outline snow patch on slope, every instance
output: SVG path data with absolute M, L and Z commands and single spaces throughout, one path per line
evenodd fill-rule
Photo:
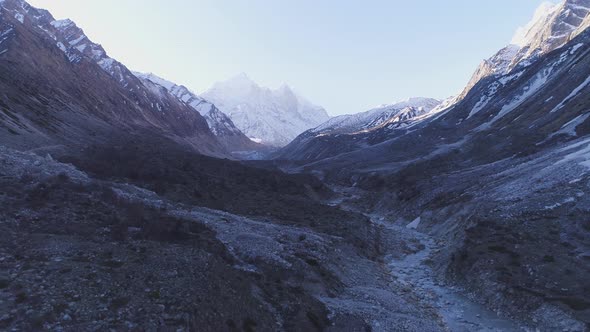
M 585 88 L 590 84 L 590 77 L 588 77 L 582 84 L 577 87 L 559 104 L 552 110 L 551 109 L 551 113 L 553 113 L 559 110 L 564 107 L 566 103 L 567 103 L 576 96 Z
M 17 19 L 20 23 L 24 23 L 24 15 L 20 13 L 16 13 L 15 15 L 15 19 Z
M 585 167 L 590 168 L 590 139 L 585 139 L 585 140 L 578 142 L 560 150 L 562 152 L 572 150 L 579 148 L 578 150 L 570 153 L 566 155 L 559 161 L 554 165 L 559 165 L 565 163 L 576 162 L 580 165 Z
M 559 131 L 552 135 L 553 136 L 560 134 L 565 134 L 571 136 L 577 136 L 576 129 L 579 126 L 585 122 L 590 116 L 590 110 L 589 113 L 583 114 L 580 115 L 564 125 L 563 125 Z
M 50 23 L 51 25 L 57 29 L 63 29 L 74 24 L 70 19 L 66 19 L 62 20 L 56 20 Z

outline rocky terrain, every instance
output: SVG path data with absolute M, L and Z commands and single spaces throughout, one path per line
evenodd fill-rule
M 441 109 L 401 130 L 380 130 L 370 136 L 365 134 L 351 135 L 345 140 L 335 137 L 318 137 L 298 149 L 284 149 L 295 162 L 275 162 L 290 172 L 309 172 L 330 183 L 364 189 L 364 194 L 356 200 L 364 213 L 378 213 L 399 226 L 410 225 L 444 243 L 431 257 L 436 275 L 472 294 L 478 302 L 526 325 L 543 330 L 587 331 L 590 318 L 587 295 L 590 286 L 583 276 L 587 273 L 588 229 L 586 224 L 588 183 L 588 74 L 588 31 L 583 31 L 562 46 L 519 65 L 511 73 L 485 76 L 463 95 Z M 355 143 L 355 149 L 340 151 L 336 141 L 364 140 L 365 144 Z
M 275 91 L 259 87 L 244 76 L 217 86 L 203 97 L 154 75 L 133 73 L 110 56 L 71 20 L 56 21 L 49 12 L 31 7 L 23 0 L 0 0 L 0 313 L 0 329 L 14 331 L 454 331 L 590 331 L 590 155 L 590 37 L 587 1 L 569 0 L 543 8 L 519 34 L 518 44 L 507 46 L 481 66 L 461 95 L 442 101 L 417 97 L 356 115 L 327 119 L 325 112 L 284 87 Z M 270 160 L 235 161 L 260 149 L 250 138 L 281 146 L 305 130 Z
M 148 330 L 163 329 L 211 331 L 298 330 L 365 330 L 377 324 L 401 331 L 444 330 L 436 311 L 418 303 L 412 294 L 394 279 L 383 266 L 379 257 L 386 251 L 406 250 L 403 241 L 381 242 L 383 238 L 395 236 L 381 231 L 362 215 L 345 212 L 308 197 L 314 193 L 325 195 L 312 178 L 263 173 L 261 188 L 248 187 L 248 194 L 264 202 L 269 186 L 276 186 L 275 196 L 289 199 L 273 201 L 277 208 L 260 210 L 265 204 L 250 205 L 242 199 L 243 206 L 219 208 L 242 212 L 242 216 L 208 208 L 216 202 L 199 199 L 204 195 L 196 191 L 190 198 L 176 193 L 199 187 L 198 181 L 183 179 L 173 182 L 163 176 L 155 192 L 148 189 L 155 175 L 146 171 L 125 177 L 115 169 L 109 174 L 86 173 L 71 165 L 54 161 L 52 157 L 20 152 L 2 147 L 0 151 L 2 222 L 3 235 L 0 246 L 2 310 L 0 325 L 3 329 L 124 330 Z M 194 173 L 210 173 L 213 169 L 226 168 L 226 172 L 262 173 L 234 163 L 210 159 L 216 168 L 194 169 Z M 301 207 L 292 211 L 287 209 L 299 199 L 309 208 Z M 381 306 L 381 314 L 369 308 Z M 288 181 L 277 187 L 275 181 Z M 179 168 L 192 167 L 183 163 Z

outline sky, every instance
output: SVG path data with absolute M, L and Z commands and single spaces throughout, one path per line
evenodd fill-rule
M 244 72 L 260 85 L 275 88 L 285 82 L 312 102 L 324 107 L 330 115 L 358 113 L 379 105 L 418 96 L 443 99 L 456 94 L 464 87 L 479 63 L 509 43 L 517 28 L 526 24 L 542 0 L 503 0 L 485 1 L 463 0 L 367 0 L 363 1 L 341 0 L 40 0 L 28 0 L 32 5 L 50 10 L 57 19 L 69 18 L 76 22 L 94 42 L 103 45 L 109 55 L 133 70 L 153 73 L 188 87 L 197 93 L 202 93 L 215 82 L 225 80 Z

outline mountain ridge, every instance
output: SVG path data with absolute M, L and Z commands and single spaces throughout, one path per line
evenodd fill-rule
M 537 9 L 531 20 L 524 26 L 518 29 L 512 39 L 510 44 L 503 48 L 490 58 L 483 61 L 472 76 L 468 84 L 460 95 L 461 99 L 478 82 L 485 77 L 509 74 L 527 66 L 538 57 L 559 48 L 580 33 L 590 10 L 590 0 L 564 0 L 559 3 L 544 2 Z
M 160 95 L 152 92 L 122 64 L 109 57 L 101 46 L 90 41 L 83 32 L 70 20 L 56 21 L 48 11 L 35 8 L 22 0 L 4 0 L 0 5 L 0 30 L 4 36 L 0 43 L 4 89 L 3 108 L 5 113 L 0 120 L 5 130 L 0 133 L 4 138 L 5 142 L 35 147 L 44 142 L 55 142 L 54 144 L 80 144 L 101 137 L 97 132 L 128 131 L 151 131 L 155 134 L 173 138 L 180 143 L 189 145 L 202 153 L 225 157 L 230 156 L 210 130 L 205 119 L 197 112 L 177 101 L 176 97 L 169 94 Z M 32 98 L 22 91 L 36 91 Z M 28 140 L 18 139 L 24 135 Z
M 288 85 L 284 84 L 278 89 L 272 89 L 259 86 L 243 73 L 225 81 L 215 83 L 211 88 L 200 95 L 215 104 L 221 111 L 229 116 L 239 129 L 252 139 L 261 143 L 273 146 L 282 146 L 287 144 L 299 134 L 304 131 L 320 124 L 329 118 L 328 114 L 323 108 L 314 105 L 294 92 Z
M 386 104 L 365 112 L 334 117 L 320 125 L 301 134 L 288 145 L 273 154 L 273 158 L 293 160 L 300 158 L 307 160 L 321 159 L 339 154 L 361 149 L 380 143 L 396 132 L 405 130 L 426 118 L 443 110 L 444 103 L 437 99 L 421 97 L 415 97 L 392 104 Z
M 229 117 L 218 109 L 215 105 L 200 97 L 186 87 L 172 82 L 162 78 L 152 73 L 147 74 L 136 72 L 133 73 L 146 84 L 154 84 L 163 88 L 169 93 L 176 97 L 182 102 L 188 105 L 198 112 L 204 117 L 213 133 L 225 147 L 230 152 L 254 150 L 262 148 L 258 144 L 252 141 L 243 134 L 235 125 Z

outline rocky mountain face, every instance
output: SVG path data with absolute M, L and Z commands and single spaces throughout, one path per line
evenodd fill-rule
M 319 126 L 310 131 L 319 134 L 324 134 L 345 133 L 349 134 L 362 131 L 368 131 L 387 126 L 407 120 L 431 111 L 441 103 L 439 100 L 428 98 L 410 98 L 410 99 L 392 104 L 386 105 L 382 105 L 366 112 L 350 115 L 345 115 L 332 118 Z
M 589 229 L 585 216 L 590 210 L 587 193 L 590 188 L 590 171 L 588 160 L 590 125 L 590 79 L 590 31 L 585 30 L 559 48 L 536 56 L 508 73 L 484 76 L 463 97 L 416 123 L 408 130 L 397 131 L 379 144 L 313 161 L 300 162 L 291 166 L 291 171 L 301 170 L 313 173 L 328 182 L 367 190 L 357 203 L 402 226 L 418 219 L 420 228 L 449 246 L 433 256 L 435 269 L 448 280 L 472 292 L 488 306 L 545 329 L 585 331 L 590 325 L 590 299 L 587 295 L 590 286 L 583 274 L 588 273 Z M 308 149 L 297 153 L 305 159 Z M 329 143 L 336 146 L 338 138 Z
M 275 153 L 274 157 L 278 159 L 303 160 L 313 160 L 322 159 L 342 153 L 360 149 L 383 142 L 393 131 L 405 129 L 420 119 L 437 110 L 442 102 L 433 98 L 414 98 L 388 105 L 383 105 L 363 113 L 335 117 L 318 126 L 303 133 L 287 146 Z
M 183 144 L 189 145 L 201 153 L 227 157 L 227 152 L 213 134 L 202 116 L 170 94 L 158 94 L 148 88 L 124 66 L 107 55 L 100 45 L 91 42 L 75 24 L 68 20 L 56 21 L 49 12 L 35 8 L 20 0 L 5 0 L 0 5 L 0 29 L 1 33 L 0 76 L 1 95 L 0 134 L 5 144 L 21 148 L 33 148 L 52 145 L 56 146 L 92 142 L 117 131 L 149 131 L 153 134 L 171 137 Z
M 187 104 L 204 117 L 208 124 L 211 131 L 227 150 L 231 152 L 248 151 L 260 149 L 260 145 L 254 142 L 247 137 L 237 128 L 229 117 L 218 109 L 215 105 L 198 96 L 194 93 L 184 86 L 176 84 L 161 78 L 153 74 L 134 73 L 146 86 L 157 93 L 162 93 L 158 90 L 164 89 L 168 93 L 176 97 L 183 103 Z
M 225 82 L 217 83 L 210 89 L 202 94 L 204 98 L 214 103 L 221 111 L 229 116 L 238 128 L 254 141 L 267 145 L 278 147 L 288 144 L 299 134 L 328 120 L 329 116 L 323 108 L 314 105 L 293 92 L 291 88 L 285 85 L 276 90 L 260 87 L 245 74 L 241 74 Z
M 590 0 L 567 0 L 557 4 L 546 2 L 540 5 L 530 22 L 516 32 L 510 44 L 501 50 L 492 57 L 482 62 L 461 95 L 462 98 L 477 82 L 486 77 L 496 75 L 503 75 L 518 71 L 519 67 L 527 66 L 538 57 L 548 53 L 562 46 L 578 34 L 584 30 L 590 9 Z
M 486 91 L 481 93 L 480 100 L 473 108 L 470 113 L 469 118 L 486 106 L 489 98 L 496 94 L 497 90 L 522 74 L 526 68 L 543 56 L 563 46 L 582 32 L 589 22 L 590 0 L 567 0 L 558 4 L 544 3 L 537 10 L 532 20 L 526 25 L 518 30 L 513 38 L 512 43 L 503 48 L 490 58 L 482 62 L 460 95 L 450 98 L 422 116 L 418 116 L 410 123 L 406 121 L 402 128 L 433 118 L 438 118 L 437 114 L 444 114 L 453 109 L 455 105 L 464 99 L 479 82 L 486 79 L 494 78 L 494 82 L 488 86 Z M 322 133 L 307 132 L 303 134 L 290 145 L 272 156 L 278 159 L 307 160 L 321 159 L 378 144 L 403 134 L 403 131 L 390 131 L 383 129 L 367 133 L 361 130 L 353 136 L 340 136 L 335 139 Z M 456 119 L 461 122 L 465 119 Z
M 542 5 L 533 19 L 523 30 L 519 30 L 512 42 L 517 44 L 522 48 L 514 61 L 513 66 L 532 56 L 542 55 L 562 46 L 572 38 L 576 36 L 577 29 L 581 26 L 590 11 L 590 1 L 586 0 L 567 0 L 552 6 Z

